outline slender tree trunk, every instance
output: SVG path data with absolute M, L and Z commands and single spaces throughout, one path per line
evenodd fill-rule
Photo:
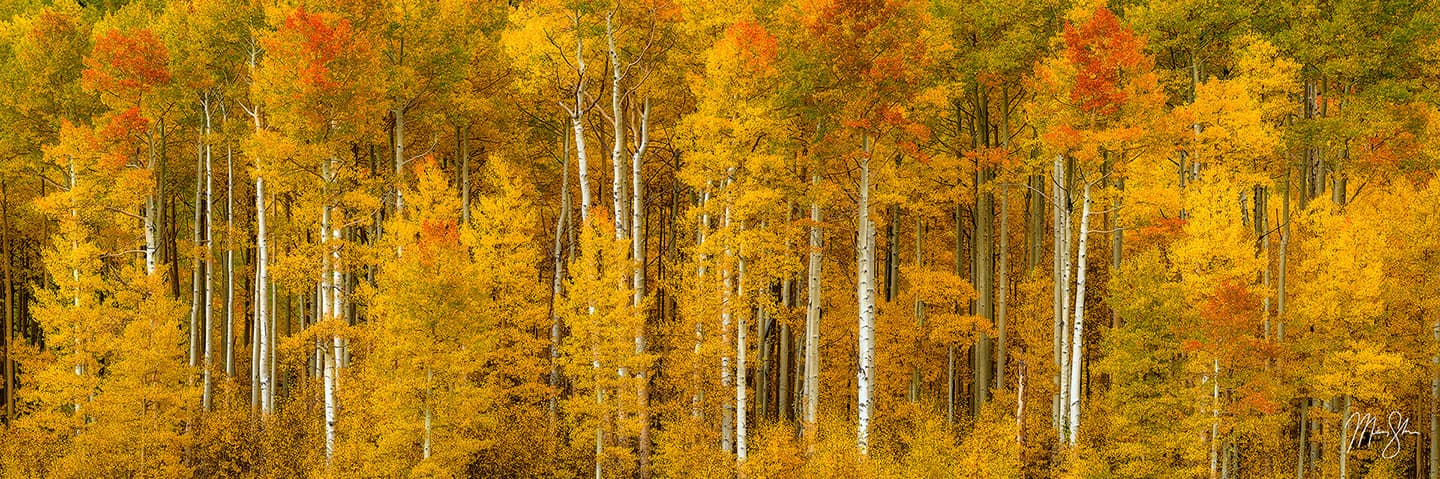
M 1003 390 L 1005 386 L 1005 372 L 1007 364 L 1007 335 L 1008 329 L 1007 306 L 1008 280 L 1009 271 L 1008 264 L 1008 238 L 1009 234 L 1008 191 L 1008 184 L 1002 184 L 1000 190 L 1000 224 L 998 262 L 998 279 L 997 306 L 995 314 L 998 327 L 998 335 L 996 347 L 997 357 L 995 366 L 996 386 L 997 390 Z
M 273 401 L 272 367 L 268 364 L 273 356 L 273 345 L 267 332 L 271 329 L 268 324 L 271 319 L 267 302 L 262 299 L 267 297 L 269 284 L 268 271 L 267 218 L 263 177 L 256 177 L 257 242 L 257 259 L 256 263 L 257 279 L 255 287 L 257 299 L 255 305 L 257 329 L 255 338 L 257 358 L 261 360 L 259 364 L 251 366 L 258 371 L 260 398 L 260 408 L 262 416 L 267 416 L 272 411 Z
M 770 392 L 774 383 L 769 379 L 774 367 L 775 355 L 771 353 L 774 337 L 773 328 L 773 319 L 763 308 L 753 308 L 757 318 L 757 331 L 760 335 L 757 345 L 760 362 L 760 370 L 755 379 L 756 412 L 755 416 L 762 419 L 770 418 L 771 405 Z
M 1025 458 L 1024 453 L 1026 445 L 1026 423 L 1027 377 L 1026 362 L 1021 358 L 1017 363 L 1017 370 L 1018 380 L 1016 396 L 1017 397 L 1016 422 L 1017 461 L 1023 465 Z
M 736 367 L 735 371 L 736 431 L 735 448 L 737 460 L 737 468 L 742 468 L 748 456 L 747 433 L 747 411 L 748 407 L 747 386 L 747 332 L 748 328 L 747 321 L 750 312 L 753 308 L 745 307 L 746 314 L 739 314 L 736 320 Z M 738 279 L 740 300 L 741 304 L 747 304 L 744 299 L 745 291 L 744 285 L 745 263 L 742 250 L 742 254 L 738 261 Z
M 788 322 L 781 321 L 779 329 L 779 369 L 776 375 L 777 385 L 777 393 L 776 397 L 777 409 L 776 415 L 778 420 L 786 420 L 790 419 L 791 370 L 793 363 L 791 348 L 791 331 Z M 789 312 L 793 306 L 792 295 L 793 281 L 788 274 L 781 284 L 781 296 L 782 310 Z M 793 207 L 787 203 L 787 223 L 790 223 Z M 787 238 L 785 251 L 790 251 L 790 242 Z
M 857 402 L 857 449 L 862 456 L 868 455 L 870 421 L 871 417 L 873 381 L 875 377 L 874 355 L 875 321 L 874 248 L 873 229 L 869 215 L 871 143 L 868 135 L 864 140 L 864 153 L 860 167 L 860 190 L 857 208 L 857 290 L 859 318 L 858 335 Z
M 1296 476 L 1297 479 L 1303 479 L 1306 471 L 1306 462 L 1309 444 L 1308 429 L 1308 419 L 1309 399 L 1302 398 L 1299 402 L 1299 420 L 1298 424 L 1299 436 L 1297 451 Z M 1434 424 L 1432 421 L 1432 432 Z
M 734 263 L 734 257 L 730 245 L 734 240 L 733 235 L 725 239 L 724 263 L 721 269 L 721 322 L 720 327 L 722 344 L 728 346 L 730 342 L 730 332 L 733 318 L 731 305 L 732 301 L 733 283 L 730 265 Z M 722 406 L 721 442 L 722 450 L 728 453 L 734 452 L 734 442 L 735 396 L 726 396 Z M 721 382 L 723 388 L 731 388 L 734 380 L 730 352 L 727 348 L 721 357 Z M 721 227 L 729 230 L 731 222 L 731 207 L 726 203 Z M 730 183 L 727 179 L 724 188 L 729 189 Z
M 606 17 L 606 36 L 611 74 L 611 98 L 613 129 L 613 145 L 611 154 L 612 174 L 612 195 L 615 236 L 617 240 L 624 239 L 627 230 L 623 189 L 624 177 L 625 138 L 624 127 L 624 110 L 622 106 L 622 92 L 620 86 L 622 78 L 619 56 L 615 44 L 613 18 L 613 11 Z
M 404 204 L 402 189 L 405 180 L 403 172 L 406 160 L 404 156 L 404 132 L 405 124 L 403 102 L 394 107 L 391 112 L 393 121 L 394 163 L 395 182 L 394 186 L 395 196 L 395 211 L 397 215 L 403 210 Z
M 1116 193 L 1111 205 L 1110 220 L 1111 236 L 1111 255 L 1110 274 L 1112 278 L 1119 272 L 1123 255 L 1123 238 L 1124 228 L 1120 224 L 1120 214 L 1123 198 L 1124 182 L 1123 178 L 1116 177 L 1115 182 Z M 1117 329 L 1120 325 L 1120 317 L 1111 307 L 1111 327 Z M 1112 167 L 1112 175 L 1116 173 Z
M 1219 478 L 1218 456 L 1219 411 L 1220 406 L 1219 401 L 1219 390 L 1218 386 L 1219 378 L 1219 374 L 1218 359 L 1212 359 L 1212 373 L 1211 377 L 1212 393 L 1212 425 L 1209 440 L 1210 474 L 1212 478 Z
M 204 346 L 202 408 L 207 411 L 211 410 L 213 390 L 212 380 L 213 358 L 213 288 L 214 252 L 212 235 L 213 231 L 211 206 L 213 199 L 213 180 L 211 146 L 211 114 L 207 95 L 202 103 L 205 123 L 204 128 L 204 201 L 196 204 L 196 208 L 203 208 L 205 265 L 203 305 L 204 311 L 204 332 L 203 345 Z
M 13 273 L 13 254 L 10 233 L 10 213 L 8 207 L 8 184 L 0 179 L 0 217 L 3 217 L 3 224 L 0 224 L 0 248 L 4 249 L 0 256 L 0 260 L 4 261 L 3 272 L 5 307 L 3 336 L 4 348 L 4 356 L 0 360 L 0 366 L 3 370 L 4 389 L 3 404 L 3 415 L 0 419 L 6 426 L 14 416 L 15 390 L 14 369 L 12 365 L 12 359 L 15 337 L 14 331 L 15 313 L 15 303 Z
M 1282 222 L 1280 244 L 1278 254 L 1278 269 L 1276 297 L 1277 301 L 1277 342 L 1284 342 L 1286 325 L 1285 326 L 1287 291 L 1288 247 L 1290 236 L 1290 197 L 1291 193 L 1290 174 L 1287 167 L 1285 192 L 1282 201 Z
M 1027 251 L 1026 268 L 1027 274 L 1039 266 L 1043 256 L 1044 238 L 1043 230 L 1045 226 L 1044 214 L 1045 206 L 1045 198 L 1043 194 L 1045 175 L 1032 175 L 1029 179 L 1029 186 L 1026 190 L 1027 196 L 1027 216 L 1026 235 Z
M 577 159 L 577 172 L 581 196 L 581 225 L 588 225 L 589 212 L 592 206 L 591 193 L 588 178 L 588 168 L 583 118 L 585 111 L 585 100 L 586 70 L 583 54 L 583 36 L 577 31 L 580 27 L 578 10 L 575 19 L 575 26 L 577 30 L 576 41 L 577 80 L 574 89 L 574 103 L 573 108 L 567 108 L 574 137 L 575 150 Z
M 918 269 L 922 269 L 924 264 L 923 245 L 925 230 L 924 218 L 917 213 L 916 217 L 915 242 L 915 265 Z M 918 359 L 912 366 L 908 401 L 914 403 L 920 400 L 922 386 L 922 377 Z M 924 302 L 917 297 L 914 301 L 913 306 L 915 320 L 918 330 L 924 332 L 926 328 L 926 311 Z M 912 283 L 911 287 L 919 286 Z
M 327 350 L 323 355 L 324 369 L 322 374 L 324 401 L 324 423 L 326 464 L 329 465 L 333 456 L 335 447 L 337 411 L 336 394 L 336 380 L 337 368 L 335 355 Z
M 163 188 L 161 175 L 163 171 L 157 153 L 154 136 L 147 134 L 149 160 L 147 165 L 153 174 L 151 179 L 155 182 L 156 190 L 146 196 L 143 224 L 145 243 L 145 260 L 146 274 L 150 275 L 155 273 L 160 254 L 160 241 L 159 227 L 163 221 L 160 217 Z
M 234 187 L 233 175 L 234 176 L 232 147 L 227 144 L 226 149 L 226 166 L 227 172 L 226 183 L 226 242 L 225 261 L 226 265 L 225 324 L 224 332 L 225 336 L 225 369 L 227 377 L 233 377 L 235 373 L 234 362 L 234 266 L 234 203 L 233 199 Z
M 202 244 L 201 231 L 201 217 L 203 210 L 200 206 L 202 199 L 202 189 L 204 168 L 203 161 L 203 151 L 197 141 L 197 154 L 192 231 L 192 237 L 196 248 L 193 253 L 190 323 L 189 336 L 189 365 L 192 369 L 200 366 L 200 358 L 202 351 L 202 341 L 201 332 L 202 326 L 203 278 L 202 274 L 203 262 L 198 253 L 198 246 Z
M 1068 328 L 1066 303 L 1068 276 L 1067 260 L 1069 252 L 1066 245 L 1069 233 L 1066 223 L 1068 204 L 1068 194 L 1064 189 L 1063 157 L 1058 155 L 1053 160 L 1052 186 L 1051 190 L 1053 205 L 1052 213 L 1053 233 L 1052 273 L 1053 299 L 1052 305 L 1053 323 L 1053 359 L 1057 368 L 1054 380 L 1057 386 L 1057 390 L 1052 400 L 1052 422 L 1058 434 L 1063 440 L 1067 431 L 1065 424 L 1068 417 L 1063 411 L 1068 402 L 1068 350 Z
M 650 112 L 650 104 L 647 98 L 643 104 L 639 124 L 638 144 L 631 158 L 631 230 L 633 271 L 632 275 L 633 305 L 642 318 L 648 318 L 648 312 L 642 310 L 646 290 L 646 245 L 643 164 L 644 156 L 648 148 L 648 123 Z M 637 394 L 639 403 L 641 426 L 637 450 L 640 479 L 649 479 L 651 472 L 651 434 L 649 406 L 649 371 L 641 370 L 635 373 L 639 376 Z M 647 349 L 646 320 L 641 320 L 634 338 L 636 356 L 643 355 Z
M 810 207 L 809 245 L 807 276 L 807 308 L 805 334 L 804 397 L 804 416 L 807 450 L 813 451 L 816 439 L 819 386 L 819 345 L 821 310 L 821 257 L 822 239 L 821 224 L 822 216 L 817 197 L 820 178 L 818 173 L 812 173 L 811 180 L 812 195 Z
M 560 378 L 559 347 L 562 337 L 562 320 L 558 305 L 561 296 L 564 273 L 564 262 L 562 258 L 562 243 L 570 216 L 569 173 L 569 140 L 562 132 L 562 167 L 561 210 L 556 219 L 555 236 L 553 244 L 553 264 L 550 339 L 549 352 L 551 365 L 548 384 L 557 394 L 548 399 L 548 411 L 551 435 L 558 433 L 558 392 L 560 387 Z M 464 169 L 468 178 L 468 166 Z M 468 165 L 468 159 L 463 163 Z
M 1339 475 L 1340 479 L 1346 479 L 1348 476 L 1348 457 L 1351 439 L 1349 435 L 1351 424 L 1351 398 L 1348 394 L 1343 396 L 1343 404 L 1342 408 L 1339 447 Z
M 710 218 L 707 207 L 710 196 L 711 183 L 707 182 L 705 189 L 700 195 L 699 202 L 699 208 L 701 212 L 701 216 L 696 234 L 696 244 L 701 247 L 697 253 L 696 283 L 703 283 L 707 267 L 708 256 L 702 251 L 706 241 L 706 234 L 710 224 Z M 691 398 L 691 417 L 697 419 L 701 417 L 701 403 L 704 397 L 704 390 L 697 387 L 696 391 Z M 701 353 L 702 345 L 704 338 L 703 321 L 697 321 L 695 327 L 693 353 L 698 357 Z M 692 378 L 693 383 L 697 385 L 702 384 L 703 380 L 700 376 L 698 370 Z
M 1086 279 L 1087 265 L 1086 260 L 1089 220 L 1091 205 L 1090 185 L 1086 183 L 1083 187 L 1082 198 L 1082 208 L 1077 255 L 1077 275 L 1075 295 L 1074 323 L 1074 331 L 1071 338 L 1070 397 L 1068 426 L 1070 431 L 1068 435 L 1071 447 L 1076 444 L 1080 425 L 1081 393 L 1081 372 L 1083 361 L 1083 335 Z
M 976 313 L 995 325 L 995 286 L 993 276 L 994 269 L 993 240 L 994 201 L 992 193 L 977 191 L 990 181 L 991 171 L 987 168 L 976 171 L 977 194 L 974 220 L 973 261 L 972 266 L 973 281 L 977 288 Z M 989 389 L 991 385 L 993 361 L 992 354 L 992 339 L 987 332 L 982 331 L 975 346 L 973 360 L 972 414 L 978 416 L 983 405 L 989 401 Z

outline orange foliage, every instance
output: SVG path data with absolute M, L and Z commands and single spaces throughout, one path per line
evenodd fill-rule
M 128 100 L 135 100 L 155 87 L 169 83 L 171 78 L 167 65 L 169 61 L 167 49 L 158 37 L 147 28 L 126 32 L 112 29 L 101 33 L 97 38 L 93 52 L 86 61 L 87 69 L 82 73 L 86 84 L 93 89 L 114 94 Z
M 773 69 L 777 53 L 777 39 L 762 26 L 750 19 L 743 19 L 728 27 L 721 41 L 732 45 L 742 64 L 749 70 L 759 72 L 767 72 Z
M 1084 111 L 1103 115 L 1114 114 L 1126 99 L 1127 94 L 1122 87 L 1122 73 L 1139 65 L 1143 60 L 1143 41 L 1130 29 L 1120 24 L 1119 19 L 1107 8 L 1103 6 L 1097 8 L 1090 20 L 1082 25 L 1066 24 L 1063 34 L 1066 46 L 1066 56 L 1076 69 L 1076 79 L 1070 98 Z

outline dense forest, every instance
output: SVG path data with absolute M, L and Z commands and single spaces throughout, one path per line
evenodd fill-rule
M 1440 477 L 1440 4 L 1424 0 L 1021 0 L 509 0 L 0 0 L 0 259 L 4 301 L 0 477 L 640 477 L 1375 478 Z

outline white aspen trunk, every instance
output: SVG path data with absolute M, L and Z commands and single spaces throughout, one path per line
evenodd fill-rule
M 204 202 L 196 204 L 196 208 L 204 208 L 204 243 L 205 264 L 203 305 L 204 309 L 203 344 L 204 349 L 203 372 L 202 408 L 207 411 L 211 410 L 213 391 L 212 377 L 213 361 L 213 279 L 214 259 L 212 218 L 213 180 L 211 146 L 211 117 L 208 92 L 202 104 L 204 112 L 204 165 L 205 185 Z
M 624 111 L 621 105 L 623 93 L 620 88 L 622 77 L 619 58 L 615 43 L 613 21 L 614 13 L 613 11 L 606 17 L 606 35 L 611 74 L 611 98 L 613 129 L 614 133 L 611 160 L 613 173 L 612 180 L 612 195 L 615 236 L 617 240 L 624 239 L 627 228 L 624 211 L 625 203 L 622 188 L 625 176 L 623 162 L 625 154 Z
M 324 356 L 323 385 L 324 391 L 324 419 L 326 464 L 329 465 L 334 453 L 336 430 L 336 415 L 337 411 L 336 396 L 336 359 L 334 354 L 327 352 Z
M 143 224 L 146 245 L 145 248 L 145 262 L 147 274 L 154 274 L 157 262 L 157 224 L 156 217 L 158 209 L 156 199 L 149 196 L 146 200 L 145 215 L 143 219 L 144 225 Z
M 263 341 L 261 335 L 259 311 L 252 306 L 251 310 L 252 320 L 250 324 L 251 341 L 250 356 L 250 375 L 251 385 L 250 389 L 251 409 L 252 414 L 259 415 L 261 411 L 262 396 L 260 389 L 261 381 L 260 362 L 260 346 Z M 260 272 L 257 264 L 252 276 L 254 286 L 251 291 L 252 305 L 258 304 L 258 288 L 260 284 Z M 259 235 L 257 231 L 257 240 Z
M 1056 368 L 1054 380 L 1057 388 L 1052 400 L 1052 421 L 1056 434 L 1063 439 L 1065 416 L 1062 412 L 1062 404 L 1065 404 L 1066 388 L 1068 377 L 1065 372 L 1067 354 L 1065 341 L 1067 322 L 1063 305 L 1066 299 L 1063 288 L 1064 276 L 1064 258 L 1068 253 L 1064 247 L 1065 228 L 1064 223 L 1064 210 L 1063 171 L 1062 156 L 1057 155 L 1053 161 L 1051 193 L 1053 205 L 1052 212 L 1052 236 L 1053 250 L 1052 254 L 1053 326 L 1053 358 Z
M 331 262 L 332 256 L 330 252 L 331 207 L 326 200 L 321 200 L 326 202 L 321 204 L 321 219 L 318 235 L 321 246 L 321 266 L 319 287 L 320 291 L 320 314 L 318 321 L 328 320 L 339 313 L 333 309 L 334 292 L 330 274 L 334 266 Z M 328 160 L 321 165 L 321 177 L 324 182 L 323 189 L 328 190 L 331 179 L 330 164 Z
M 257 237 L 257 275 L 256 290 L 257 300 L 255 301 L 257 333 L 254 337 L 257 344 L 257 355 L 262 363 L 251 367 L 257 368 L 259 379 L 261 417 L 270 414 L 273 405 L 272 374 L 273 369 L 266 364 L 273 355 L 270 350 L 273 346 L 268 335 L 270 318 L 267 302 L 263 300 L 268 296 L 268 255 L 266 213 L 264 197 L 264 184 L 263 177 L 256 177 Z
M 804 418 L 808 449 L 812 451 L 816 437 L 819 387 L 819 350 L 821 295 L 821 253 L 822 241 L 821 222 L 822 216 L 820 206 L 815 198 L 820 179 L 818 174 L 811 174 L 812 197 L 810 207 L 809 245 L 807 276 L 807 307 L 805 329 L 804 402 Z
M 861 455 L 868 455 L 869 425 L 871 417 L 873 380 L 875 376 L 874 353 L 875 322 L 874 247 L 873 232 L 869 214 L 870 182 L 870 159 L 871 149 L 870 140 L 867 136 L 864 140 L 864 156 L 861 161 L 860 172 L 860 189 L 857 212 L 857 295 L 859 303 L 857 390 L 857 449 Z
M 586 82 L 585 74 L 586 70 L 583 54 L 583 37 L 579 32 L 579 20 L 578 12 L 575 19 L 576 39 L 577 78 L 574 94 L 574 104 L 573 109 L 567 107 L 573 132 L 577 159 L 577 171 L 581 196 L 581 213 L 582 225 L 588 225 L 589 212 L 592 206 L 591 193 L 588 178 L 588 168 L 583 120 L 585 95 L 584 91 Z M 597 464 L 597 476 L 599 470 Z
M 78 210 L 75 206 L 77 201 L 74 194 L 77 182 L 77 175 L 73 157 L 69 161 L 68 167 L 69 179 L 67 191 L 69 194 L 67 199 L 70 205 L 69 214 L 71 223 L 79 224 Z M 83 352 L 80 336 L 72 324 L 76 354 L 74 369 L 74 375 L 84 377 L 85 369 L 82 356 Z M 71 266 L 70 272 L 74 287 L 72 303 L 73 307 L 78 310 L 81 305 L 81 293 L 80 274 L 78 268 Z M 78 397 L 73 404 L 74 413 L 79 417 L 81 408 Z M 72 253 L 78 253 L 80 248 L 78 240 L 71 240 Z M 74 434 L 79 435 L 78 427 Z M 193 353 L 191 365 L 193 368 Z
M 728 344 L 730 340 L 730 331 L 732 322 L 731 295 L 733 288 L 730 266 L 735 259 L 729 244 L 733 239 L 733 235 L 729 238 L 725 238 L 726 244 L 724 261 L 721 271 L 722 290 L 721 315 L 721 328 L 722 344 Z M 734 414 L 734 396 L 727 396 L 722 406 L 721 445 L 723 450 L 728 453 L 733 452 Z M 721 363 L 721 380 L 723 388 L 729 388 L 733 385 L 731 356 L 728 350 L 722 354 Z M 721 227 L 729 230 L 731 213 L 730 206 L 726 204 Z M 726 190 L 730 184 L 727 180 Z
M 225 254 L 226 272 L 225 317 L 224 338 L 225 350 L 225 369 L 227 377 L 233 377 L 235 373 L 234 368 L 234 240 L 234 214 L 233 193 L 234 189 L 233 174 L 233 159 L 231 145 L 226 145 L 226 152 L 227 183 L 226 190 L 226 238 L 227 242 Z
M 203 244 L 202 229 L 203 214 L 202 201 L 204 178 L 204 162 L 203 147 L 200 141 L 197 141 L 197 153 L 192 231 L 194 246 L 192 250 L 192 277 L 189 346 L 189 365 L 192 369 L 203 366 L 201 361 L 204 341 L 202 335 L 204 316 L 203 306 L 204 298 L 203 286 L 205 282 L 203 274 L 204 261 L 200 256 L 199 247 Z M 193 376 L 189 383 L 193 385 Z
M 332 246 L 330 253 L 332 300 L 331 313 L 337 320 L 346 321 L 345 308 L 343 289 L 345 283 L 339 249 L 342 245 L 339 242 L 341 238 L 341 228 L 332 224 L 330 230 Z M 333 350 L 337 368 L 342 368 L 348 366 L 348 350 L 346 346 L 348 339 L 338 336 L 332 336 Z
M 643 178 L 643 157 L 648 147 L 648 123 L 650 108 L 648 98 L 644 103 L 640 121 L 639 143 L 631 159 L 631 253 L 634 264 L 632 276 L 633 305 L 638 308 L 642 303 L 646 293 L 645 280 L 645 252 Z M 642 354 L 646 348 L 643 326 L 635 338 L 635 354 Z
M 1218 462 L 1218 428 L 1219 402 L 1218 379 L 1219 374 L 1218 363 L 1218 359 L 1212 359 L 1212 375 L 1210 379 L 1212 386 L 1212 426 L 1209 441 L 1210 474 L 1212 478 L 1218 477 L 1219 471 Z
M 747 320 L 748 312 L 754 310 L 746 307 L 747 314 L 740 314 L 737 319 L 736 365 L 735 374 L 736 428 L 736 449 L 737 463 L 742 466 L 747 458 L 747 409 L 748 405 L 747 390 Z M 745 263 L 742 249 L 742 255 L 739 259 L 738 273 L 739 293 L 741 300 L 741 304 L 746 304 L 744 300 L 745 290 L 744 285 Z
M 160 192 L 163 192 L 163 169 L 156 154 L 156 145 L 152 135 L 147 135 L 149 160 L 147 167 L 153 173 L 152 178 L 155 182 L 155 189 L 146 196 L 145 212 L 143 220 L 143 225 L 145 241 L 145 262 L 147 275 L 154 275 L 158 261 L 158 234 L 160 207 Z M 162 122 L 162 132 L 161 141 L 164 142 Z
M 1073 320 L 1074 331 L 1071 337 L 1070 370 L 1070 393 L 1068 414 L 1069 442 L 1072 447 L 1076 444 L 1080 425 L 1081 393 L 1081 373 L 1083 362 L 1083 336 L 1085 297 L 1085 286 L 1087 266 L 1086 260 L 1089 220 L 1091 205 L 1090 184 L 1086 183 L 1083 187 L 1082 198 L 1082 209 L 1079 233 L 1075 298 L 1075 307 Z
M 1024 464 L 1024 455 L 1026 436 L 1025 432 L 1026 414 L 1026 402 L 1027 398 L 1026 391 L 1027 374 L 1026 363 L 1023 358 L 1018 360 L 1017 369 L 1018 380 L 1016 398 L 1017 396 L 1016 419 L 1017 460 Z

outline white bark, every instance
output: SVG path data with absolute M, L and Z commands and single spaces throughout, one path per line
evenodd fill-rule
M 205 189 L 203 202 L 197 204 L 196 208 L 203 208 L 204 224 L 204 248 L 205 260 L 203 307 L 203 348 L 204 346 L 202 408 L 207 411 L 211 409 L 213 390 L 212 378 L 213 358 L 213 277 L 214 261 L 212 231 L 212 216 L 211 206 L 213 195 L 213 182 L 211 144 L 211 117 L 208 92 L 202 104 L 204 112 L 204 161 Z
M 636 150 L 631 159 L 631 227 L 632 259 L 635 263 L 632 276 L 633 304 L 637 308 L 641 306 L 646 293 L 645 280 L 645 264 L 644 203 L 643 191 L 644 185 L 642 168 L 644 155 L 648 146 L 648 124 L 650 105 L 648 99 L 644 102 L 639 125 L 639 138 Z M 635 337 L 635 354 L 642 354 L 646 348 L 643 328 Z
M 1054 381 L 1057 387 L 1052 399 L 1052 423 L 1058 436 L 1063 437 L 1063 424 L 1061 407 L 1066 377 L 1064 370 L 1066 320 L 1062 308 L 1065 298 L 1062 293 L 1061 283 L 1064 253 L 1062 249 L 1063 224 L 1062 217 L 1062 184 L 1063 172 L 1061 164 L 1062 157 L 1057 155 L 1053 163 L 1051 187 L 1052 209 L 1052 240 L 1053 245 L 1052 260 L 1052 310 L 1053 326 L 1052 347 L 1053 361 L 1056 366 Z
M 337 411 L 336 396 L 336 360 L 335 355 L 327 352 L 324 356 L 323 385 L 324 391 L 324 413 L 325 445 L 326 462 L 328 466 L 333 457 L 336 433 L 336 415 Z
M 226 190 L 226 237 L 227 241 L 225 255 L 226 268 L 225 321 L 224 333 L 225 355 L 225 369 L 227 377 L 232 377 L 234 373 L 234 271 L 234 204 L 233 200 L 234 184 L 233 179 L 234 175 L 232 149 L 228 144 L 226 150 L 227 185 Z
M 259 377 L 260 405 L 262 416 L 270 413 L 273 405 L 272 374 L 273 369 L 268 364 L 273 355 L 270 335 L 268 302 L 264 300 L 268 295 L 268 255 L 266 213 L 263 177 L 256 177 L 257 237 L 257 266 L 256 301 L 255 301 L 257 332 L 255 336 L 257 356 L 262 362 L 252 366 L 256 368 Z
M 732 321 L 731 300 L 733 285 L 730 269 L 730 265 L 734 260 L 734 256 L 729 244 L 734 238 L 725 238 L 726 243 L 724 262 L 721 268 L 722 295 L 721 306 L 721 325 L 722 344 L 728 344 L 730 339 L 730 332 Z M 727 396 L 722 407 L 721 444 L 724 451 L 733 452 L 733 441 L 734 397 Z M 730 354 L 728 350 L 722 354 L 721 363 L 721 380 L 723 388 L 730 388 L 733 383 Z M 729 231 L 731 215 L 730 205 L 726 204 L 721 227 Z M 727 180 L 727 189 L 729 185 Z
M 857 447 L 860 454 L 868 454 L 873 382 L 875 378 L 875 304 L 873 227 L 870 221 L 869 207 L 870 189 L 870 141 L 867 136 L 864 145 L 865 153 L 861 160 L 859 204 L 857 210 L 857 290 L 859 318 L 858 332 L 857 405 Z
M 806 431 L 812 444 L 815 437 L 818 405 L 819 385 L 819 329 L 821 301 L 821 257 L 822 235 L 820 222 L 822 218 L 820 206 L 814 195 L 818 195 L 819 174 L 811 174 L 812 197 L 810 206 L 809 251 L 807 277 L 807 308 L 805 330 L 804 407 L 804 419 Z
M 192 369 L 202 366 L 201 358 L 203 351 L 204 339 L 202 335 L 204 316 L 203 306 L 204 298 L 203 284 L 205 283 L 203 273 L 204 262 L 198 251 L 199 246 L 203 244 L 202 230 L 203 208 L 201 208 L 204 177 L 204 161 L 203 146 L 197 141 L 197 153 L 192 231 L 192 238 L 195 249 L 192 249 L 192 279 L 189 342 L 189 365 Z
M 616 47 L 614 33 L 614 11 L 606 17 L 606 35 L 611 73 L 611 100 L 613 127 L 613 145 L 611 154 L 612 174 L 612 195 L 615 236 L 617 240 L 624 239 L 627 228 L 624 210 L 625 204 L 623 192 L 625 145 L 624 122 L 624 111 L 622 107 L 622 93 L 620 86 L 622 78 L 619 57 Z
M 747 458 L 747 407 L 748 403 L 747 392 L 747 315 L 753 309 L 746 307 L 747 314 L 741 314 L 737 319 L 736 367 L 735 372 L 736 430 L 736 453 L 738 463 L 743 464 Z M 745 263 L 742 250 L 742 256 L 739 260 L 738 272 L 739 276 L 739 294 L 741 298 L 741 304 L 746 304 L 743 299 L 745 291 L 744 286 Z
M 582 224 L 588 225 L 589 212 L 592 206 L 591 193 L 588 178 L 588 168 L 583 120 L 583 116 L 585 112 L 585 101 L 586 69 L 583 53 L 583 37 L 580 31 L 579 15 L 577 11 L 575 19 L 576 37 L 576 62 L 577 78 L 574 90 L 574 101 L 573 108 L 564 105 L 569 113 L 571 126 L 574 137 L 577 160 L 577 171 L 581 196 L 581 214 Z
M 1091 207 L 1090 185 L 1086 183 L 1083 187 L 1082 198 L 1082 207 L 1076 267 L 1075 307 L 1073 320 L 1074 328 L 1071 340 L 1069 392 L 1068 425 L 1068 438 L 1071 446 L 1076 445 L 1080 424 L 1081 394 L 1081 373 L 1083 362 L 1083 339 L 1086 275 L 1087 267 L 1086 260 L 1089 219 Z
M 145 241 L 145 262 L 147 275 L 153 275 L 156 270 L 158 259 L 158 239 L 159 215 L 161 207 L 159 193 L 163 191 L 163 179 L 156 171 L 161 171 L 154 138 L 152 135 L 147 135 L 149 155 L 148 169 L 152 173 L 152 179 L 156 182 L 154 190 L 147 194 L 143 222 L 143 226 Z M 160 142 L 164 142 L 162 122 L 161 127 L 162 134 Z
M 1068 441 L 1071 430 L 1069 423 L 1069 407 L 1074 390 L 1069 372 L 1072 359 L 1070 352 L 1073 340 L 1071 333 L 1072 320 L 1070 314 L 1069 298 L 1071 293 L 1070 284 L 1070 274 L 1072 262 L 1070 255 L 1071 214 L 1070 193 L 1066 187 L 1067 183 L 1063 156 L 1057 156 L 1054 163 L 1056 190 L 1056 231 L 1055 235 L 1056 255 L 1058 259 L 1058 285 L 1059 337 L 1060 342 L 1058 372 L 1060 387 L 1060 395 L 1056 413 L 1063 440 Z

